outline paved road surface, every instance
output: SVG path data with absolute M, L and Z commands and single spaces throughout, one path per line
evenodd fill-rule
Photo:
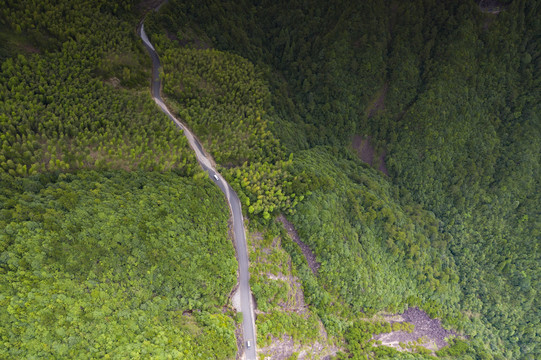
M 144 25 L 142 21 L 138 29 L 139 34 L 152 59 L 153 66 L 152 71 L 151 93 L 153 98 L 161 109 L 184 133 L 187 138 L 192 149 L 195 151 L 197 159 L 203 169 L 208 173 L 211 180 L 215 182 L 225 195 L 228 201 L 231 211 L 233 222 L 233 230 L 234 240 L 239 266 L 239 285 L 241 309 L 243 314 L 243 319 L 244 349 L 239 349 L 241 353 L 244 351 L 244 358 L 250 360 L 256 360 L 256 342 L 254 316 L 252 300 L 249 279 L 248 258 L 246 240 L 240 201 L 236 193 L 225 180 L 213 167 L 211 163 L 205 154 L 201 145 L 188 128 L 172 115 L 164 103 L 160 95 L 161 83 L 159 76 L 160 63 L 159 57 L 153 46 L 150 42 L 144 30 Z M 251 344 L 250 348 L 245 348 L 248 340 Z M 218 181 L 214 176 L 218 176 Z

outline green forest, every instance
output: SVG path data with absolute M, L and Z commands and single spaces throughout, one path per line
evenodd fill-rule
M 149 95 L 151 62 L 135 30 L 145 14 L 145 29 L 161 58 L 164 99 L 171 110 L 195 133 L 223 176 L 238 193 L 248 225 L 252 292 L 257 304 L 258 348 L 288 336 L 296 347 L 290 358 L 317 341 L 337 359 L 401 359 L 532 360 L 541 358 L 541 13 L 540 0 L 473 1 L 400 0 L 335 1 L 301 0 L 169 0 L 157 11 L 151 11 L 152 2 L 89 0 L 0 1 L 0 358 L 138 358 L 235 359 L 238 348 L 235 331 L 243 317 L 230 306 L 229 296 L 236 283 L 237 262 L 228 227 L 229 210 L 224 197 L 200 169 L 182 133 L 156 106 Z M 433 351 L 413 343 L 398 349 L 380 345 L 373 336 L 394 331 L 413 332 L 413 325 L 380 321 L 381 314 L 398 314 L 416 306 L 458 335 L 448 339 L 449 346 Z M 283 216 L 292 224 L 320 267 L 314 271 L 300 246 L 277 219 Z
M 2 182 L 1 239 L 1 326 L 0 334 L 3 344 L 0 354 L 2 358 L 179 358 L 199 359 L 203 357 L 229 358 L 235 354 L 233 320 L 220 311 L 236 279 L 236 262 L 233 248 L 227 236 L 227 212 L 224 204 L 220 207 L 208 205 L 221 202 L 221 192 L 207 181 L 180 177 L 174 173 L 104 172 L 84 171 L 77 174 L 27 177 L 11 185 Z

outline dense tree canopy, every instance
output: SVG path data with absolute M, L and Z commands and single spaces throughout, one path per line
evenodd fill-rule
M 0 331 L 2 358 L 169 358 L 231 358 L 236 353 L 234 317 L 221 312 L 236 279 L 236 262 L 227 227 L 228 211 L 222 193 L 203 177 L 183 135 L 153 104 L 147 90 L 148 60 L 134 32 L 138 17 L 130 9 L 131 3 L 83 1 L 37 2 L 21 1 L 3 4 L 0 14 L 0 38 L 9 40 L 2 44 L 0 60 Z M 168 173 L 144 172 L 133 170 L 157 170 Z
M 195 132 L 239 195 L 254 229 L 280 238 L 280 247 L 267 254 L 274 264 L 253 263 L 255 297 L 265 303 L 257 323 L 264 341 L 285 334 L 313 340 L 319 319 L 342 347 L 344 357 L 410 358 L 533 359 L 540 358 L 540 305 L 541 101 L 541 7 L 538 0 L 504 0 L 489 8 L 468 0 L 445 2 L 434 0 L 304 1 L 264 1 L 172 0 L 147 18 L 148 32 L 163 60 L 164 94 L 170 107 Z M 235 261 L 227 238 L 226 209 L 221 195 L 204 180 L 184 137 L 150 101 L 147 87 L 149 61 L 134 31 L 141 9 L 133 1 L 24 1 L 3 1 L 0 11 L 0 234 L 1 336 L 3 357 L 78 356 L 85 348 L 90 357 L 232 357 L 235 351 L 233 320 L 219 311 L 234 282 Z M 427 355 L 418 348 L 411 355 L 373 346 L 370 335 L 384 330 L 387 325 L 367 322 L 365 318 L 381 310 L 396 312 L 414 304 L 466 337 L 453 340 L 448 348 Z M 279 283 L 265 284 L 263 274 L 289 262 L 301 281 L 310 312 L 305 318 L 277 309 L 285 301 L 287 286 Z M 321 264 L 317 276 L 310 270 L 299 247 L 271 219 L 284 212 Z M 360 161 L 350 147 L 354 134 L 368 140 L 389 174 L 383 174 Z M 254 257 L 267 245 L 253 245 Z
M 134 358 L 186 356 L 193 359 L 210 356 L 214 358 L 230 358 L 235 352 L 234 323 L 220 311 L 236 281 L 236 263 L 233 247 L 227 236 L 227 211 L 220 192 L 207 180 L 190 180 L 171 173 L 167 175 L 119 172 L 107 173 L 82 172 L 77 175 L 62 175 L 53 179 L 35 176 L 13 183 L 3 182 L 0 197 L 0 285 L 1 292 L 0 334 L 3 344 L 0 354 L 4 358 L 57 357 L 89 357 Z
M 98 17 L 95 13 L 95 3 L 64 1 L 41 5 L 30 14 L 31 3 L 23 1 L 3 9 L 1 21 L 12 27 L 20 27 L 24 32 L 40 31 L 45 38 L 36 43 L 36 54 L 22 54 L 2 60 L 0 75 L 0 171 L 16 176 L 24 176 L 46 171 L 65 171 L 85 168 L 114 169 L 176 170 L 188 175 L 194 174 L 195 157 L 189 149 L 186 140 L 165 115 L 155 111 L 155 106 L 146 93 L 124 89 L 146 85 L 147 73 L 141 65 L 146 63 L 146 58 L 133 33 L 133 14 L 119 19 L 104 2 Z M 51 40 L 58 43 L 56 47 L 46 48 Z
M 539 249 L 540 157 L 541 122 L 539 112 L 541 60 L 538 35 L 541 27 L 538 1 L 502 1 L 495 14 L 471 1 L 445 2 L 420 0 L 413 3 L 370 1 L 359 4 L 313 1 L 292 2 L 248 1 L 225 2 L 209 0 L 204 2 L 172 1 L 160 17 L 165 34 L 187 48 L 212 47 L 238 54 L 254 63 L 270 84 L 272 132 L 294 155 L 292 168 L 302 172 L 311 195 L 305 198 L 292 218 L 303 236 L 323 262 L 320 281 L 356 308 L 399 306 L 412 294 L 428 310 L 435 300 L 444 306 L 431 314 L 445 314 L 446 321 L 472 337 L 479 348 L 478 357 L 531 358 L 539 357 Z M 377 151 L 384 152 L 390 182 L 372 178 L 372 190 L 355 189 L 367 170 L 355 163 L 335 171 L 327 162 L 338 163 L 350 157 L 348 147 L 354 133 L 370 137 Z M 376 270 L 363 275 L 359 266 L 342 262 L 343 256 L 357 257 L 362 264 L 373 262 Z M 369 287 L 378 277 L 402 273 L 392 287 Z M 325 144 L 331 146 L 303 153 L 297 151 Z M 353 243 L 342 251 L 340 235 Z M 338 180 L 347 172 L 351 180 Z M 379 251 L 366 252 L 377 244 Z

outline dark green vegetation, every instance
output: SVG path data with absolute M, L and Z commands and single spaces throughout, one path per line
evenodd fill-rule
M 439 304 L 425 304 L 425 309 L 432 316 L 441 316 L 441 304 L 455 306 L 459 298 L 458 279 L 453 258 L 441 252 L 445 237 L 438 232 L 439 223 L 435 217 L 418 206 L 402 206 L 392 186 L 378 175 L 361 167 L 359 161 L 338 160 L 319 148 L 301 154 L 297 161 L 299 167 L 311 168 L 315 177 L 321 179 L 323 185 L 302 203 L 292 218 L 301 238 L 318 256 L 321 266 L 318 271 L 318 281 L 323 287 L 315 288 L 307 295 L 312 303 L 323 311 L 333 302 L 329 292 L 351 305 L 351 312 L 358 315 L 361 311 L 369 315 L 383 309 L 401 310 L 405 302 L 412 303 L 411 297 L 422 297 L 426 301 L 432 298 L 437 299 Z M 349 311 L 344 313 L 345 320 L 350 316 Z M 342 326 L 337 324 L 339 332 Z
M 236 280 L 236 264 L 233 247 L 227 236 L 227 213 L 221 192 L 205 179 L 195 181 L 172 174 L 109 172 L 101 174 L 92 171 L 55 177 L 35 176 L 12 183 L 2 182 L 0 220 L 0 336 L 3 345 L 0 350 L 0 358 L 52 357 L 57 358 L 167 358 L 231 358 L 236 352 L 233 320 L 222 314 L 221 309 Z M 191 315 L 183 315 L 183 311 L 199 309 Z
M 205 117 L 189 97 L 204 97 L 221 89 L 205 72 L 210 67 L 226 74 L 250 71 L 260 74 L 270 90 L 270 106 L 265 108 L 272 134 L 294 155 L 289 174 L 302 174 L 303 181 L 292 192 L 307 195 L 290 218 L 322 264 L 318 279 L 298 265 L 307 296 L 330 332 L 343 336 L 353 324 L 339 320 L 383 310 L 399 310 L 408 305 L 418 305 L 470 339 L 465 343 L 456 341 L 454 350 L 439 352 L 440 356 L 486 359 L 534 359 L 540 357 L 539 272 L 541 224 L 537 207 L 541 203 L 540 192 L 541 127 L 540 88 L 541 61 L 538 35 L 541 30 L 541 7 L 538 1 L 503 1 L 500 14 L 483 13 L 473 1 L 438 2 L 429 0 L 408 2 L 376 0 L 359 2 L 285 1 L 208 1 L 172 1 L 156 19 L 153 36 L 181 55 L 206 59 L 223 53 L 221 66 L 205 64 L 196 81 L 186 81 L 191 92 L 180 96 L 180 79 L 171 74 L 170 97 L 197 112 L 187 113 L 187 121 L 203 124 L 206 129 L 223 127 L 221 117 Z M 350 152 L 351 135 L 370 136 L 377 153 L 385 151 L 389 178 L 364 167 Z M 262 162 L 257 152 L 257 160 L 241 155 L 238 162 L 222 159 L 223 166 L 237 166 L 242 162 Z M 170 69 L 179 70 L 180 64 L 195 64 L 170 59 Z M 226 115 L 228 126 L 239 122 L 237 114 Z M 256 97 L 259 87 L 245 81 Z M 233 134 L 241 141 L 246 136 L 241 132 Z M 221 140 L 210 140 L 217 150 Z M 290 253 L 295 262 L 296 257 L 293 244 Z M 339 299 L 341 306 L 327 306 Z M 276 159 L 269 154 L 266 161 L 272 163 Z M 268 192 L 258 198 L 264 202 Z
M 163 59 L 167 104 L 194 130 L 238 192 L 249 217 L 280 240 L 301 282 L 312 317 L 285 316 L 278 305 L 289 300 L 286 282 L 265 286 L 261 274 L 274 269 L 259 264 L 253 290 L 266 314 L 258 319 L 262 339 L 287 334 L 314 340 L 315 334 L 307 324 L 314 324 L 317 316 L 349 357 L 380 358 L 541 359 L 540 323 L 541 161 L 541 44 L 541 3 L 537 0 L 501 1 L 500 14 L 483 13 L 473 1 L 399 0 L 337 1 L 264 1 L 172 0 L 149 20 L 147 30 Z M 0 167 L 7 191 L 1 201 L 3 233 L 13 226 L 23 244 L 37 241 L 31 229 L 61 232 L 83 231 L 66 226 L 77 219 L 79 206 L 109 215 L 109 209 L 85 200 L 85 192 L 96 189 L 87 176 L 129 187 L 140 177 L 151 184 L 155 175 L 109 173 L 115 181 L 82 171 L 50 185 L 51 171 L 72 172 L 82 168 L 174 171 L 184 186 L 204 186 L 185 140 L 147 98 L 148 61 L 134 33 L 136 7 L 127 2 L 44 2 L 36 7 L 25 1 L 4 4 L 0 13 L 0 130 Z M 223 303 L 231 282 L 231 268 L 220 270 L 210 254 L 198 265 L 203 281 L 207 268 L 224 277 L 187 299 L 153 300 L 167 311 L 138 307 L 144 316 L 158 319 L 151 324 L 167 329 L 170 312 L 203 308 L 201 315 L 181 317 L 188 343 L 197 343 L 198 336 L 213 336 L 223 358 L 234 352 L 230 320 L 212 312 Z M 397 312 L 414 304 L 468 338 L 454 340 L 451 346 L 430 355 L 415 347 L 417 353 L 405 354 L 369 344 L 370 335 L 383 329 L 362 319 L 381 311 Z M 32 253 L 20 274 L 3 250 L 0 270 L 39 283 L 30 290 L 60 288 L 53 275 L 71 266 L 60 254 Z M 144 292 L 151 288 L 144 272 L 131 280 L 113 281 L 125 264 L 119 260 L 122 250 L 109 259 L 109 273 L 94 274 L 112 289 L 110 304 L 148 303 L 148 297 L 116 291 L 132 282 L 144 282 Z M 298 246 L 271 222 L 273 214 L 286 213 L 322 265 L 315 277 Z M 377 153 L 384 153 L 389 177 L 360 162 L 350 147 L 354 135 L 369 136 Z M 62 331 L 71 331 L 62 319 L 48 319 L 44 304 L 24 312 L 18 299 L 0 312 L 4 331 L 20 331 L 12 317 L 39 313 Z M 77 351 L 77 343 L 55 343 L 54 327 L 26 326 L 31 331 L 49 331 L 45 343 L 58 351 Z M 75 275 L 69 273 L 69 298 L 91 302 Z M 212 218 L 195 198 L 185 206 L 198 214 L 197 220 L 214 227 Z M 74 199 L 46 195 L 64 182 L 77 195 Z M 47 208 L 62 213 L 59 229 L 48 229 Z M 85 245 L 89 252 L 100 250 L 98 228 Z M 34 199 L 45 212 L 36 219 L 24 218 L 42 210 L 24 210 Z M 131 186 L 133 196 L 149 197 L 156 192 L 143 185 L 144 193 Z M 268 255 L 282 265 L 289 259 L 279 250 Z M 131 197 L 121 197 L 107 205 L 114 209 Z M 8 281 L 7 286 L 27 286 L 24 282 Z M 174 225 L 155 219 L 160 228 Z M 70 251 L 59 244 L 50 251 Z M 163 201 L 171 192 L 165 192 L 154 199 Z M 108 312 L 95 305 L 98 317 Z M 172 181 L 168 173 L 158 183 Z M 231 267 L 231 252 L 224 264 Z M 93 338 L 102 348 L 108 345 Z

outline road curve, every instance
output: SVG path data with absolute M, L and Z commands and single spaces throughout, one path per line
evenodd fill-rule
M 243 323 L 242 325 L 244 340 L 242 347 L 239 351 L 243 358 L 249 360 L 256 360 L 256 339 L 254 315 L 252 299 L 249 281 L 249 264 L 246 239 L 241 206 L 240 201 L 236 193 L 226 181 L 213 167 L 211 162 L 206 156 L 202 146 L 189 129 L 171 113 L 163 101 L 161 94 L 161 81 L 159 77 L 159 70 L 161 66 L 158 54 L 153 46 L 150 42 L 144 30 L 144 19 L 138 27 L 138 33 L 152 59 L 152 70 L 151 93 L 154 100 L 163 112 L 183 131 L 196 155 L 198 161 L 202 168 L 222 191 L 226 196 L 231 212 L 233 227 L 234 244 L 236 248 L 237 258 L 239 265 L 239 282 L 240 302 L 241 310 L 243 314 Z M 247 341 L 250 341 L 250 348 L 247 348 Z

